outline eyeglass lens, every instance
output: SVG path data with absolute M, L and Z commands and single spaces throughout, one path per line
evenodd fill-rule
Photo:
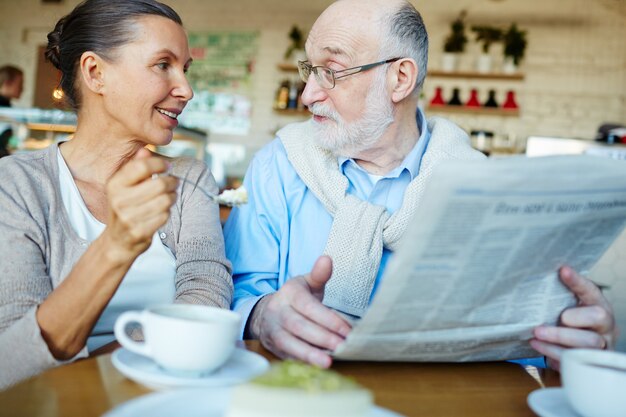
M 300 61 L 298 63 L 298 69 L 301 80 L 306 83 L 310 74 L 311 70 L 311 66 L 304 62 Z
M 313 67 L 308 63 L 300 61 L 298 65 L 299 74 L 302 81 L 306 83 L 312 71 L 314 73 L 317 82 L 324 88 L 330 88 L 334 87 L 335 82 L 333 72 L 328 68 L 319 66 Z

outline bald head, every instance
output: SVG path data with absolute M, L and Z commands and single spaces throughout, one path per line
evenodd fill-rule
M 308 47 L 312 44 L 321 45 L 331 52 L 340 52 L 346 55 L 349 60 L 358 64 L 397 57 L 409 58 L 414 60 L 419 70 L 415 93 L 419 95 L 426 73 L 428 50 L 428 37 L 421 15 L 407 0 L 338 0 L 329 6 L 319 17 L 311 29 L 307 43 L 307 53 L 309 53 Z M 358 55 L 368 55 L 363 57 Z
M 326 32 L 332 28 L 359 44 L 367 45 L 369 49 L 380 46 L 381 34 L 386 31 L 385 24 L 391 14 L 399 9 L 400 5 L 405 4 L 404 0 L 339 0 L 330 5 L 319 17 L 311 30 L 309 37 L 313 38 L 324 35 L 319 32 Z
M 383 15 L 393 13 L 409 3 L 405 0 L 337 0 L 328 7 L 322 14 L 322 17 L 327 11 L 348 13 L 350 17 L 358 12 L 371 13 L 379 15 Z
M 317 20 L 331 19 L 335 21 L 342 21 L 347 22 L 357 20 L 362 23 L 376 23 L 381 24 L 383 19 L 393 13 L 399 10 L 402 6 L 406 6 L 408 2 L 404 0 L 338 0 L 329 6 L 320 16 Z

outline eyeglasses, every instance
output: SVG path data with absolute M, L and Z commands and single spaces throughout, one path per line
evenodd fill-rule
M 315 74 L 316 80 L 321 87 L 327 89 L 331 89 L 335 87 L 336 80 L 371 69 L 377 66 L 397 61 L 402 58 L 398 57 L 374 63 L 354 67 L 338 71 L 336 71 L 324 66 L 312 66 L 308 61 L 298 61 L 298 67 L 300 78 L 306 83 L 308 80 L 311 73 Z

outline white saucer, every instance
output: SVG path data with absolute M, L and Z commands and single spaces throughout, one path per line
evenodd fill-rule
M 230 401 L 232 388 L 218 387 L 219 388 L 189 389 L 182 389 L 149 394 L 120 405 L 106 413 L 103 417 L 134 417 L 139 416 L 162 417 L 180 416 L 191 417 L 224 417 Z M 379 407 L 373 407 L 369 417 L 401 417 L 401 415 Z
M 182 376 L 170 373 L 159 366 L 150 358 L 136 354 L 124 348 L 120 348 L 112 354 L 112 362 L 116 369 L 132 380 L 153 389 L 161 389 L 179 387 L 213 387 L 226 386 L 244 382 L 267 371 L 269 363 L 265 358 L 258 354 L 240 348 L 236 348 L 229 360 L 218 370 L 208 375 L 193 377 Z
M 581 417 L 571 407 L 562 388 L 546 388 L 542 389 L 538 389 L 530 393 L 527 399 L 528 404 L 535 413 L 541 417 Z

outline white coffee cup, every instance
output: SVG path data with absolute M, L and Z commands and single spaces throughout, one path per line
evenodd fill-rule
M 574 410 L 584 417 L 626 417 L 626 354 L 606 350 L 572 349 L 564 352 L 561 359 L 561 377 L 566 397 Z
M 178 304 L 172 304 L 152 307 L 142 311 L 133 311 L 122 313 L 115 323 L 115 335 L 119 343 L 128 350 L 151 358 L 162 367 L 171 372 L 189 375 L 197 375 L 209 373 L 217 369 L 227 361 L 235 349 L 240 325 L 240 317 L 237 313 L 223 309 L 205 306 Z M 145 342 L 133 341 L 124 330 L 129 323 L 137 323 L 141 325 Z

